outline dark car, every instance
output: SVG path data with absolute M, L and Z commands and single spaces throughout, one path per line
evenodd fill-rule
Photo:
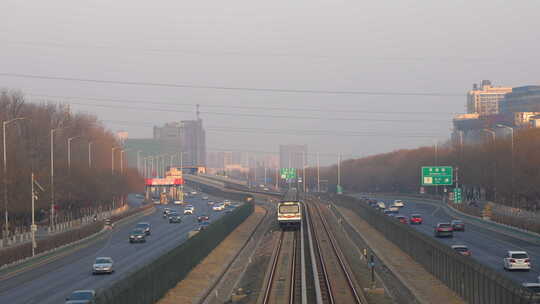
M 451 248 L 456 252 L 461 255 L 466 256 L 471 256 L 472 253 L 471 252 L 466 245 L 452 245 Z
M 454 231 L 465 231 L 465 225 L 463 221 L 459 220 L 452 220 L 451 223 L 452 227 Z
M 151 233 L 151 224 L 146 222 L 141 222 L 136 225 L 135 229 L 142 229 L 145 233 L 146 235 L 150 235 Z
M 451 224 L 449 223 L 439 223 L 435 226 L 434 233 L 435 237 L 453 237 L 453 229 Z
M 65 304 L 81 304 L 92 303 L 95 298 L 95 291 L 93 290 L 76 290 L 71 293 L 71 294 L 66 300 Z
M 182 217 L 178 214 L 171 214 L 173 215 L 169 216 L 169 223 L 181 223 L 182 221 Z
M 199 223 L 201 222 L 205 222 L 209 220 L 209 216 L 207 215 L 201 215 L 197 217 L 197 219 Z
M 142 243 L 146 242 L 146 234 L 144 230 L 142 229 L 136 229 L 130 234 L 129 238 L 129 242 L 132 243 Z
M 405 216 L 401 215 L 397 215 L 396 218 L 397 220 L 398 218 L 399 222 L 406 224 L 408 224 L 408 218 Z
M 410 223 L 411 225 L 414 224 L 421 224 L 423 223 L 423 219 L 421 215 L 419 214 L 412 214 L 410 219 Z
M 210 224 L 209 222 L 202 222 L 199 226 L 199 231 L 204 230 L 206 230 Z

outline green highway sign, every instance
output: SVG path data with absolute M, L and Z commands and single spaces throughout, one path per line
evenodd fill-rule
M 281 168 L 280 170 L 280 174 L 282 179 L 287 179 L 287 180 L 291 179 L 295 179 L 297 177 L 296 170 L 295 168 Z
M 422 177 L 421 178 L 421 182 L 422 186 L 426 186 L 453 185 L 453 168 L 450 166 L 427 166 L 421 168 Z
M 454 188 L 454 199 L 453 199 L 455 203 L 462 203 L 462 189 L 460 188 Z

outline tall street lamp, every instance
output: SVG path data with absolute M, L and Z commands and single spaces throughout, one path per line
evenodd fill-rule
M 83 136 L 76 136 L 68 138 L 67 144 L 68 142 L 68 170 L 69 176 L 71 173 L 71 141 L 81 138 Z
M 6 236 L 8 233 L 9 222 L 8 207 L 8 197 L 7 174 L 7 149 L 6 132 L 6 128 L 8 124 L 21 120 L 26 119 L 26 117 L 20 117 L 5 121 L 3 123 L 3 174 L 4 182 L 3 180 L 4 186 L 4 196 L 5 218 L 5 226 Z
M 90 141 L 88 143 L 88 168 L 91 169 L 92 167 L 92 149 L 93 143 L 94 142 Z
M 114 168 L 115 150 L 120 149 L 119 147 L 112 147 L 111 149 L 112 153 L 111 164 L 111 174 L 114 175 Z
M 507 129 L 511 131 L 511 180 L 512 202 L 513 204 L 514 196 L 514 183 L 515 185 L 514 178 L 514 128 L 512 128 L 512 127 L 500 124 L 497 124 L 496 127 L 501 128 Z
M 51 168 L 50 177 L 51 199 L 51 215 L 50 224 L 52 228 L 54 226 L 55 202 L 54 180 L 54 136 L 55 132 L 59 130 L 63 130 L 65 128 L 52 128 L 50 132 L 50 152 L 51 160 L 50 158 Z
M 139 173 L 139 174 L 143 174 L 142 172 L 141 165 L 141 161 L 140 163 L 141 157 L 142 156 L 140 156 L 142 152 L 143 151 L 139 150 L 137 152 L 137 169 Z
M 122 149 L 120 152 L 120 171 L 121 175 L 123 175 L 124 167 L 124 161 L 123 154 L 131 149 Z
M 493 199 L 496 200 L 497 194 L 496 186 L 497 178 L 497 165 L 495 151 L 496 135 L 495 131 L 488 129 L 482 129 L 481 131 L 486 133 L 491 134 L 492 139 L 493 151 L 493 155 L 495 160 L 493 185 L 493 193 L 494 191 Z

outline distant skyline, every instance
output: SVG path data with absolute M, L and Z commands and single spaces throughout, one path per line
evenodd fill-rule
M 442 142 L 449 139 L 453 113 L 466 113 L 466 95 L 472 84 L 488 78 L 497 86 L 518 86 L 540 84 L 540 44 L 533 31 L 540 27 L 536 13 L 540 8 L 540 2 L 531 0 L 515 2 L 488 0 L 442 2 L 425 0 L 336 2 L 332 1 L 276 1 L 261 3 L 246 0 L 217 3 L 213 1 L 182 2 L 168 0 L 157 3 L 120 0 L 80 3 L 66 0 L 38 1 L 3 0 L 0 6 L 0 41 L 0 88 L 21 90 L 30 102 L 47 100 L 70 103 L 73 110 L 94 114 L 112 131 L 126 130 L 132 138 L 151 138 L 153 125 L 195 118 L 195 104 L 199 104 L 207 133 L 208 152 L 214 149 L 278 152 L 279 144 L 307 144 L 310 152 L 319 152 L 324 155 L 369 155 Z M 27 77 L 31 75 L 66 78 L 62 80 Z M 322 162 L 336 162 L 329 156 Z M 84 79 L 110 82 L 80 81 Z

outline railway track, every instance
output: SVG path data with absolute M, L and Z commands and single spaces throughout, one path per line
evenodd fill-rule
M 304 204 L 303 221 L 300 230 L 286 231 L 281 230 L 277 246 L 273 254 L 262 296 L 257 303 L 265 304 L 274 303 L 305 304 L 309 303 L 324 304 L 352 303 L 361 304 L 368 304 L 362 289 L 358 288 L 343 254 L 325 218 L 323 209 L 315 199 L 307 199 Z
M 306 205 L 308 226 L 312 231 L 313 235 L 312 239 L 317 268 L 317 273 L 313 275 L 320 286 L 320 294 L 317 299 L 317 303 L 327 303 L 331 304 L 338 303 L 348 303 L 367 304 L 367 301 L 362 291 L 357 289 L 351 274 L 343 255 L 327 223 L 317 202 L 313 201 Z
M 301 235 L 299 230 L 293 231 L 281 231 L 280 237 L 278 243 L 272 262 L 268 279 L 266 284 L 262 304 L 281 303 L 286 303 L 293 304 L 298 302 L 301 287 L 298 283 L 301 273 L 301 264 L 299 261 L 301 253 L 300 246 L 300 239 Z

